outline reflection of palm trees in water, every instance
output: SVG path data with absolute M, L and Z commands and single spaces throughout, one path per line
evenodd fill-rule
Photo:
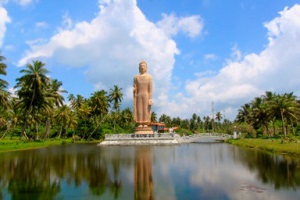
M 152 152 L 150 148 L 151 147 L 142 147 L 136 149 L 135 162 L 135 173 L 134 180 L 135 178 L 134 198 L 137 200 L 153 200 L 154 198 L 154 194 L 153 189 L 154 187 L 152 175 Z

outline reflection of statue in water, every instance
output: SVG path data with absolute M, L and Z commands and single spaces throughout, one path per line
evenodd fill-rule
M 152 175 L 152 160 L 151 149 L 148 147 L 141 147 L 136 150 L 135 161 L 135 172 L 134 177 L 135 181 L 134 186 L 135 184 L 134 195 L 134 199 L 137 200 L 153 200 L 154 198 L 154 185 Z
M 140 74 L 134 77 L 133 86 L 134 109 L 134 119 L 137 124 L 138 122 L 138 126 L 136 129 L 136 133 L 153 133 L 151 128 L 147 126 L 150 124 L 151 120 L 151 116 L 152 94 L 152 76 L 148 74 L 147 73 L 147 62 L 143 61 L 139 63 L 139 70 Z

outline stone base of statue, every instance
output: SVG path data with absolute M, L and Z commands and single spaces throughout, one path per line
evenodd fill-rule
M 138 134 L 153 134 L 153 131 L 151 127 L 136 127 L 135 130 L 135 132 L 133 133 Z
M 154 133 L 152 132 L 149 134 L 144 133 L 140 134 L 135 133 L 127 134 L 106 134 L 105 137 L 104 141 L 97 145 L 99 146 L 122 145 L 171 145 L 180 144 L 177 140 L 181 138 L 178 134 L 177 138 L 174 133 Z

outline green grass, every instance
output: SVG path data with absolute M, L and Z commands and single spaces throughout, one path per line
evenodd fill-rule
M 42 148 L 52 146 L 56 146 L 70 144 L 75 142 L 70 138 L 66 139 L 55 139 L 39 140 L 35 141 L 27 140 L 22 140 L 15 138 L 11 139 L 7 138 L 3 138 L 5 139 L 0 140 L 0 152 L 10 151 L 23 150 L 31 149 Z M 86 143 L 91 141 L 76 141 L 75 143 Z M 98 141 L 93 141 L 92 142 L 96 142 Z
M 292 142 L 288 140 L 278 139 L 258 139 L 250 138 L 246 138 L 244 139 L 232 139 L 227 141 L 228 143 L 240 146 L 251 148 L 255 148 L 270 152 L 284 154 L 291 154 L 295 155 L 300 156 L 300 142 L 298 139 L 297 141 L 293 140 Z

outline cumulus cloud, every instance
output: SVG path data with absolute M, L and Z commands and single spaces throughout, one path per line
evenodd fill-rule
M 9 0 L 0 0 L 0 6 L 4 4 L 8 3 Z
M 34 0 L 15 0 L 15 2 L 22 6 L 26 6 L 34 2 Z
M 71 19 L 66 14 L 63 18 L 63 27 L 58 29 L 58 33 L 51 37 L 47 43 L 41 44 L 34 41 L 29 43 L 30 49 L 25 56 L 19 60 L 18 65 L 22 66 L 33 59 L 42 58 L 49 58 L 54 59 L 60 63 L 69 67 L 80 67 L 87 66 L 86 77 L 97 89 L 105 89 L 110 88 L 115 84 L 121 86 L 126 92 L 126 97 L 132 96 L 131 88 L 133 76 L 138 73 L 138 63 L 142 60 L 147 60 L 150 73 L 154 75 L 154 97 L 161 98 L 169 90 L 172 72 L 175 61 L 174 56 L 179 53 L 175 41 L 170 38 L 164 31 L 162 22 L 159 26 L 147 20 L 137 5 L 137 0 L 101 0 L 99 3 L 99 12 L 95 18 L 89 22 L 85 21 L 73 24 Z M 183 18 L 174 18 L 174 23 L 177 19 L 179 25 L 176 29 L 188 34 L 191 38 L 200 33 L 202 27 L 200 18 L 196 16 Z M 119 16 L 122 12 L 122 17 Z M 172 35 L 176 34 L 173 31 Z
M 195 15 L 187 17 L 178 17 L 173 13 L 169 15 L 165 14 L 162 15 L 163 19 L 157 23 L 157 26 L 161 29 L 168 35 L 172 36 L 178 34 L 178 32 L 182 32 L 186 34 L 190 37 L 192 38 L 197 36 L 202 32 L 203 28 L 203 21 L 201 17 L 197 15 Z
M 3 43 L 3 39 L 5 35 L 6 29 L 6 24 L 10 22 L 11 21 L 9 17 L 5 8 L 1 7 L 1 4 L 0 6 L 0 47 L 1 47 Z
M 195 112 L 203 114 L 207 114 L 211 113 L 209 103 L 213 101 L 223 109 L 232 112 L 227 114 L 234 118 L 237 110 L 240 106 L 268 90 L 280 93 L 287 92 L 295 92 L 296 95 L 300 95 L 300 78 L 299 80 L 300 69 L 300 5 L 296 5 L 290 8 L 286 8 L 280 12 L 278 17 L 264 24 L 268 31 L 269 43 L 263 51 L 258 54 L 254 53 L 243 55 L 235 46 L 232 50 L 232 59 L 228 61 L 226 65 L 214 75 L 205 76 L 198 76 L 196 79 L 187 81 L 185 89 L 188 96 L 184 97 L 181 96 L 172 103 L 165 105 L 167 110 L 173 110 L 173 108 L 183 105 L 189 108 L 188 111 L 184 110 L 178 110 L 178 115 Z

